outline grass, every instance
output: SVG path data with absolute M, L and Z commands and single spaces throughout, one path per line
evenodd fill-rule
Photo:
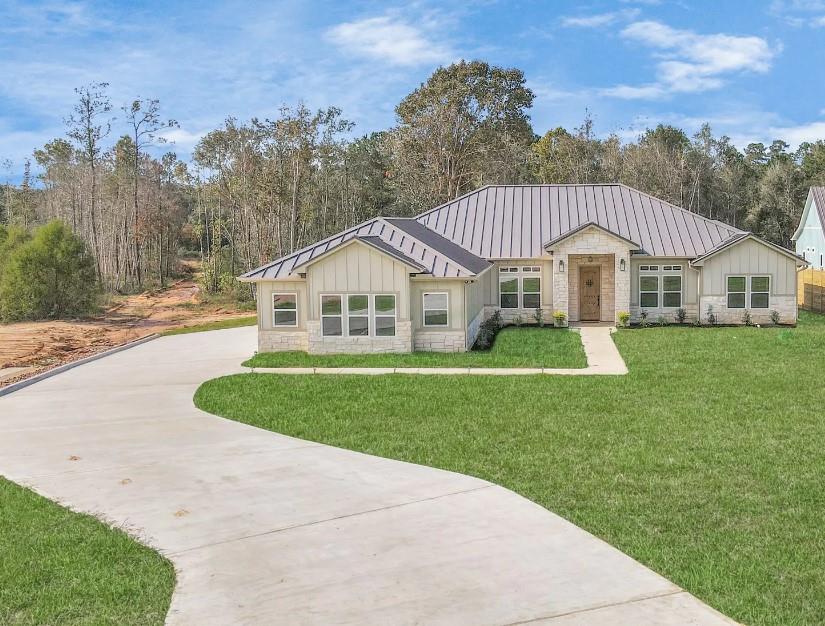
M 249 326 L 253 326 L 257 324 L 257 315 L 226 319 L 196 325 L 186 326 L 172 329 L 162 332 L 161 335 L 166 336 L 225 329 Z
M 261 374 L 231 376 L 207 382 L 195 393 L 196 406 L 215 414 L 301 438 L 482 477 L 517 491 L 611 543 L 738 621 L 761 626 L 796 626 L 822 624 L 825 614 L 825 488 L 825 394 L 821 374 L 825 369 L 825 318 L 803 313 L 798 328 L 654 328 L 619 332 L 614 337 L 631 371 L 625 377 L 441 377 L 389 376 L 289 377 Z
M 311 355 L 305 352 L 259 353 L 243 364 L 250 367 L 532 367 L 583 368 L 587 365 L 579 334 L 563 329 L 528 327 L 517 328 L 509 327 L 499 332 L 490 351 L 475 351 L 459 353 L 416 352 L 405 354 L 361 354 Z
M 137 625 L 163 624 L 175 582 L 172 564 L 154 551 L 137 543 L 120 530 L 111 529 L 91 516 L 75 513 L 0 477 L 0 613 L 0 623 L 10 625 Z

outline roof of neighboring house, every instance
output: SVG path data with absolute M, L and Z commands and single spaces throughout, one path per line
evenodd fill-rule
M 739 232 L 716 246 L 707 252 L 691 261 L 691 265 L 700 265 L 708 258 L 722 251 L 747 239 L 753 240 L 777 251 L 797 261 L 798 265 L 809 265 L 806 260 L 785 248 L 760 238 L 750 232 Z
M 704 253 L 740 230 L 730 226 L 701 216 L 621 184 L 597 185 L 552 185 L 486 186 L 424 213 L 417 218 L 420 222 L 464 248 L 483 258 L 525 258 L 541 256 L 543 244 L 587 223 L 592 222 L 639 245 L 642 252 L 654 256 L 668 256 L 692 258 Z
M 799 224 L 791 239 L 793 241 L 797 241 L 804 230 L 811 204 L 813 203 L 816 207 L 820 223 L 825 230 L 825 187 L 819 186 L 820 187 L 812 186 L 809 190 Z
M 591 224 L 633 244 L 641 253 L 653 256 L 695 258 L 707 254 L 743 231 L 715 220 L 706 218 L 621 184 L 597 185 L 522 185 L 486 186 L 412 218 L 377 217 L 303 248 L 243 275 L 241 280 L 287 279 L 300 267 L 356 237 L 369 237 L 374 247 L 397 258 L 424 267 L 422 272 L 437 277 L 474 277 L 490 267 L 489 259 L 537 258 L 543 255 L 546 246 Z

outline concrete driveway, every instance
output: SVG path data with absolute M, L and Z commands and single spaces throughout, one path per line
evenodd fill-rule
M 0 399 L 0 474 L 74 509 L 98 515 L 167 555 L 175 564 L 179 579 L 167 620 L 169 624 L 505 624 L 521 623 L 611 625 L 670 624 L 723 625 L 732 622 L 617 550 L 543 508 L 503 488 L 467 476 L 356 453 L 283 436 L 206 414 L 193 407 L 192 397 L 198 385 L 209 378 L 241 371 L 240 362 L 255 349 L 255 327 L 161 338 L 68 371 Z

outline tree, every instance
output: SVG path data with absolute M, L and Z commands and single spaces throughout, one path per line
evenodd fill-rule
M 87 314 L 94 309 L 98 292 L 93 260 L 87 251 L 84 242 L 72 233 L 66 225 L 58 221 L 54 221 L 37 229 L 31 239 L 19 241 L 18 245 L 4 246 L 7 250 L 2 261 L 2 274 L 0 278 L 0 318 L 4 321 L 15 321 L 27 319 L 61 318 Z
M 532 105 L 534 94 L 526 85 L 522 70 L 495 67 L 481 61 L 461 62 L 438 68 L 426 82 L 401 101 L 396 110 L 398 124 L 391 134 L 391 145 L 394 163 L 394 177 L 402 210 L 412 211 L 431 207 L 452 199 L 481 184 L 518 182 L 519 161 L 526 162 L 533 133 L 527 112 Z M 503 163 L 511 164 L 509 168 L 502 168 Z
M 76 144 L 85 164 L 89 169 L 89 203 L 90 207 L 89 220 L 91 235 L 91 244 L 97 276 L 101 278 L 98 237 L 98 219 L 96 210 L 97 196 L 97 166 L 101 151 L 100 141 L 107 136 L 111 129 L 111 120 L 105 118 L 112 108 L 105 91 L 109 83 L 101 82 L 74 89 L 79 98 L 72 113 L 65 121 L 68 128 L 68 135 Z

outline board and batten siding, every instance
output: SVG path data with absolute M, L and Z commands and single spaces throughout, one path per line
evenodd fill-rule
M 822 225 L 816 205 L 816 201 L 812 199 L 807 215 L 799 236 L 795 244 L 796 253 L 800 256 L 805 258 L 811 265 L 814 269 L 825 269 L 825 232 Z
M 307 286 L 305 281 L 300 280 L 296 281 L 262 281 L 257 283 L 258 295 L 257 299 L 258 327 L 263 330 L 273 330 L 279 332 L 293 332 L 297 330 L 305 330 L 308 312 L 307 303 Z M 272 298 L 274 293 L 297 293 L 297 327 L 273 327 L 273 307 Z
M 307 278 L 309 302 L 309 319 L 320 320 L 320 294 L 397 294 L 398 321 L 409 320 L 410 303 L 409 296 L 409 279 L 410 267 L 361 243 L 356 242 L 330 254 L 307 268 Z
M 704 261 L 701 278 L 701 296 L 726 296 L 726 276 L 735 275 L 740 276 L 771 275 L 770 287 L 772 296 L 795 296 L 797 287 L 796 262 L 791 258 L 775 250 L 770 246 L 748 239 L 720 252 Z

